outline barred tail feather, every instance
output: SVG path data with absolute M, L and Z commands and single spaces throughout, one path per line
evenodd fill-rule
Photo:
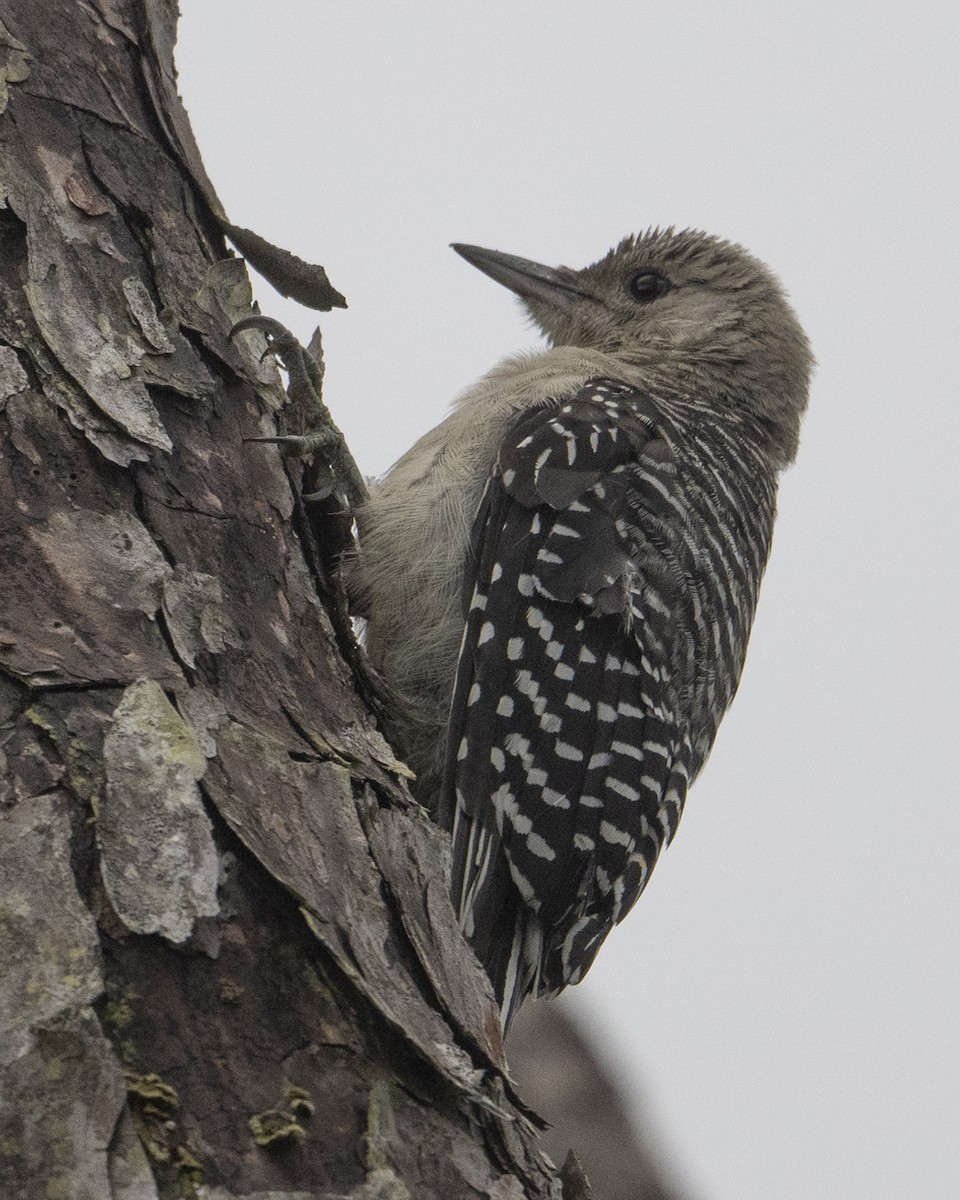
M 503 854 L 498 833 L 467 813 L 458 805 L 453 827 L 454 865 L 451 892 L 461 929 L 473 947 L 491 981 L 505 1034 L 525 997 L 538 991 L 544 945 L 543 929 L 537 915 L 523 903 L 511 884 L 509 866 Z M 504 937 L 504 930 L 514 930 L 512 938 Z
M 521 906 L 517 911 L 514 932 L 503 978 L 497 993 L 501 1012 L 501 1023 L 504 1035 L 508 1034 L 510 1026 L 524 999 L 529 995 L 535 997 L 539 994 L 540 973 L 543 951 L 543 929 L 539 919 L 527 906 Z M 495 990 L 499 986 L 495 980 Z

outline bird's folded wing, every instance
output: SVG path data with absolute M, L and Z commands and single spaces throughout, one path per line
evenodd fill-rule
M 453 895 L 462 925 L 495 982 L 507 920 L 523 908 L 537 916 L 543 937 L 538 990 L 551 990 L 582 978 L 607 931 L 635 902 L 663 846 L 676 828 L 686 790 L 686 745 L 676 710 L 668 655 L 677 573 L 670 570 L 657 534 L 675 479 L 669 450 L 657 435 L 655 411 L 625 385 L 593 380 L 571 399 L 524 414 L 507 434 L 478 513 L 465 580 L 465 624 L 450 724 L 443 792 L 453 831 Z

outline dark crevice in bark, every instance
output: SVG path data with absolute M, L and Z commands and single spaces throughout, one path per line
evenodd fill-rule
M 103 677 L 96 680 L 59 681 L 50 683 L 36 682 L 26 685 L 32 698 L 39 700 L 58 695 L 68 695 L 73 696 L 112 692 L 117 693 L 125 688 L 130 680 L 122 677 L 113 678 Z

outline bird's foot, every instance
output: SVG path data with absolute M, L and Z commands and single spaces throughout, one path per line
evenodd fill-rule
M 231 328 L 230 339 L 247 330 L 257 330 L 267 337 L 267 346 L 262 357 L 272 353 L 288 375 L 287 395 L 289 402 L 285 423 L 297 431 L 270 436 L 255 436 L 245 440 L 278 445 L 286 457 L 318 460 L 307 473 L 309 490 L 303 499 L 327 498 L 335 492 L 342 494 L 348 508 L 352 510 L 366 499 L 366 488 L 362 477 L 340 431 L 322 397 L 323 363 L 318 330 L 309 349 L 304 347 L 288 329 L 275 319 L 260 315 L 254 315 L 243 319 Z

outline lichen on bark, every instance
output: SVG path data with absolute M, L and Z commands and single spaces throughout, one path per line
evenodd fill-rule
M 174 6 L 166 0 L 12 0 L 0 31 L 0 416 L 0 814 L 4 957 L 0 1012 L 6 1024 L 0 1073 L 0 1193 L 11 1198 L 226 1196 L 557 1196 L 559 1185 L 505 1070 L 494 999 L 445 899 L 443 837 L 411 800 L 399 765 L 362 700 L 326 568 L 323 519 L 305 514 L 298 466 L 252 438 L 275 432 L 285 389 L 254 334 L 230 341 L 231 324 L 250 311 L 250 281 L 222 238 L 230 224 L 206 176 L 173 84 Z M 257 1143 L 249 1120 L 268 1111 L 290 1114 L 303 1134 Z M 323 290 L 325 278 L 296 264 L 292 286 Z M 143 1093 L 149 1079 L 160 1079 L 177 1103 Z M 303 1092 L 315 1113 L 291 1105 Z

